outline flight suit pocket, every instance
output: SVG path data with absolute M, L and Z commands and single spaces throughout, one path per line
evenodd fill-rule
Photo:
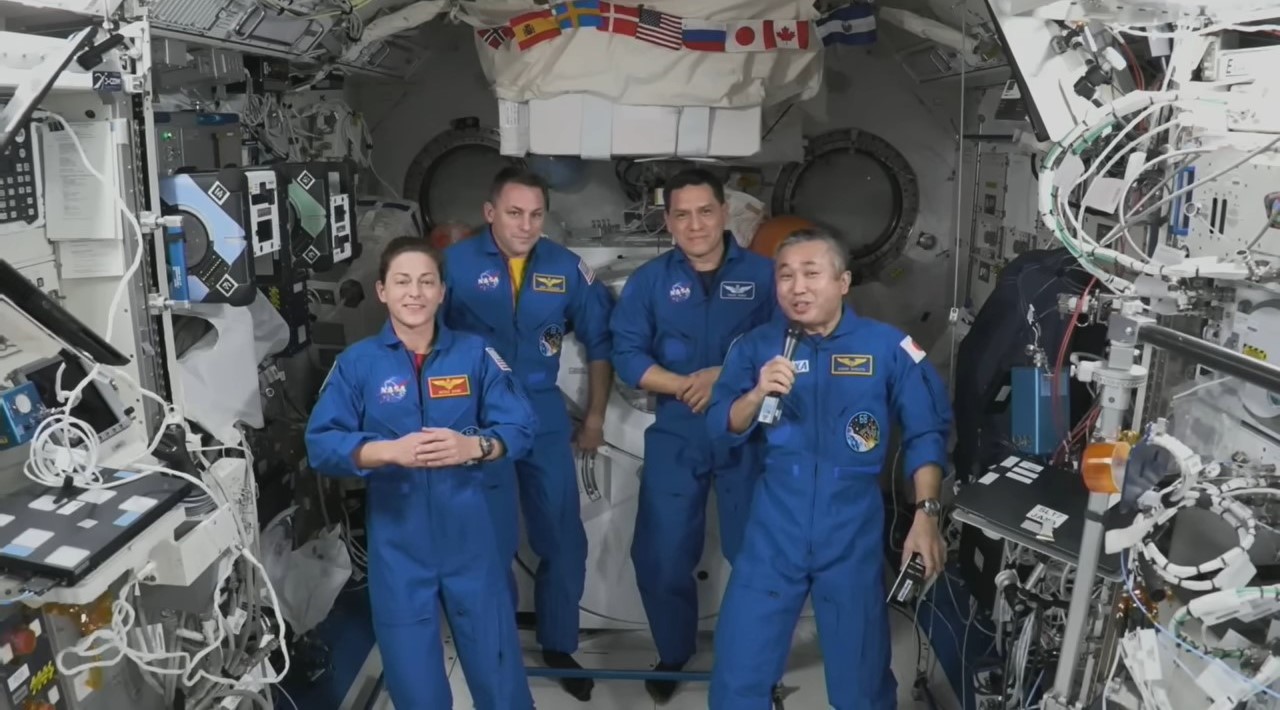
M 420 497 L 416 493 L 415 479 L 425 472 L 395 468 L 374 472 L 368 479 L 367 501 L 368 513 L 367 522 L 370 594 L 375 624 L 409 624 L 428 619 L 436 612 L 432 570 L 425 563 L 423 544 L 431 546 L 430 519 L 424 512 Z
M 501 325 L 484 316 L 480 309 L 473 308 L 471 304 L 464 300 L 457 300 L 451 304 L 451 309 L 455 315 L 450 325 L 458 329 L 467 331 L 486 337 L 496 332 Z M 446 298 L 455 298 L 452 294 Z
M 682 333 L 669 331 L 664 333 L 659 337 L 657 350 L 662 364 L 665 368 L 684 374 L 691 367 L 696 354 L 693 338 Z
M 890 423 L 885 408 L 868 404 L 869 406 L 850 405 L 844 408 L 839 416 L 832 421 L 831 426 L 839 428 L 834 434 L 844 445 L 845 449 L 835 460 L 848 462 L 848 465 L 836 466 L 833 473 L 840 479 L 879 473 L 888 444 Z
M 434 373 L 428 373 L 421 378 L 424 397 L 426 427 L 434 428 L 452 428 L 460 430 L 477 423 L 476 409 L 480 394 L 479 390 L 482 384 L 472 373 L 443 371 L 438 370 Z

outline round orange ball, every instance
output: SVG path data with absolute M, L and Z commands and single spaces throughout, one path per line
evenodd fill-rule
M 760 225 L 750 245 L 750 250 L 756 253 L 770 258 L 774 257 L 777 249 L 782 241 L 797 231 L 817 228 L 814 223 L 801 217 L 786 215 L 780 215 L 767 220 Z

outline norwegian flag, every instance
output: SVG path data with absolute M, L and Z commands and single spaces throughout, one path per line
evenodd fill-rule
M 596 27 L 602 31 L 636 38 L 640 16 L 640 10 L 635 7 L 626 6 L 608 2 L 600 2 L 601 23 Z
M 494 49 L 499 49 L 510 39 L 514 37 L 514 32 L 507 26 L 497 27 L 477 30 L 477 34 L 481 40 Z
M 639 14 L 639 21 L 636 32 L 636 39 L 669 49 L 678 50 L 683 48 L 682 23 L 680 17 L 645 8 L 641 8 Z

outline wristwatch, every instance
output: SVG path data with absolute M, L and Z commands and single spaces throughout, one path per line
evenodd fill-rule
M 940 502 L 935 498 L 921 500 L 916 503 L 916 511 L 922 511 L 928 516 L 936 519 L 940 515 L 941 506 Z
M 494 450 L 494 443 L 492 439 L 486 436 L 482 436 L 478 438 L 481 452 L 480 461 L 486 461 Z

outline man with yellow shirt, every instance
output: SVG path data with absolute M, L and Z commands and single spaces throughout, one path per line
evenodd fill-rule
M 509 167 L 496 176 L 483 212 L 490 228 L 475 237 L 452 245 L 446 251 L 445 323 L 448 327 L 482 335 L 508 362 L 530 396 L 539 420 L 536 439 L 530 455 L 514 463 L 514 476 L 509 464 L 492 464 L 487 471 L 490 499 L 503 555 L 513 559 L 518 544 L 516 486 L 530 544 L 541 560 L 534 579 L 537 637 L 546 663 L 553 668 L 577 667 L 571 655 L 578 646 L 578 607 L 584 588 L 587 544 L 581 517 L 572 445 L 591 452 L 603 444 L 603 417 L 612 380 L 610 318 L 614 299 L 588 266 L 570 250 L 542 236 L 542 225 L 549 202 L 547 186 L 536 174 Z M 584 346 L 589 364 L 589 409 L 575 438 L 557 381 L 563 337 L 571 331 Z M 562 679 L 563 688 L 580 700 L 589 700 L 593 682 L 589 679 Z

